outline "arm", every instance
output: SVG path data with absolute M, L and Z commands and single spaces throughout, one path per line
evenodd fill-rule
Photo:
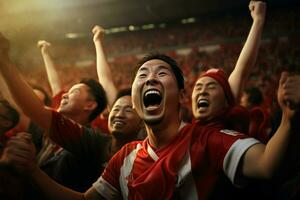
M 117 89 L 114 83 L 111 70 L 107 62 L 103 47 L 102 41 L 104 36 L 104 29 L 99 26 L 95 26 L 92 31 L 94 35 L 93 39 L 95 46 L 96 50 L 97 66 L 97 70 L 98 78 L 100 83 L 103 87 L 107 95 L 108 101 L 108 105 L 109 111 L 112 107 L 113 103 L 115 100 L 117 93 Z
M 262 178 L 270 178 L 278 167 L 282 158 L 283 158 L 289 142 L 290 133 L 291 125 L 291 119 L 296 111 L 291 110 L 284 102 L 291 98 L 286 92 L 285 86 L 287 78 L 287 74 L 283 73 L 281 77 L 279 86 L 278 91 L 278 102 L 282 110 L 282 116 L 281 123 L 279 127 L 274 135 L 269 141 L 266 145 L 260 144 L 255 145 L 249 148 L 249 150 L 245 153 L 243 161 L 242 172 L 245 176 L 251 177 Z
M 256 1 L 251 1 L 249 5 L 249 10 L 250 10 L 253 21 L 249 34 L 242 50 L 240 54 L 237 62 L 235 67 L 233 71 L 230 75 L 228 80 L 236 102 L 238 102 L 244 86 L 245 82 L 246 81 L 250 71 L 253 67 L 256 61 L 258 51 L 260 43 L 261 37 L 262 32 L 265 19 L 266 5 L 264 2 Z
M 41 52 L 44 62 L 48 78 L 52 92 L 52 96 L 54 96 L 59 93 L 62 89 L 62 85 L 61 80 L 60 80 L 53 61 L 51 57 L 49 51 L 49 47 L 52 45 L 46 41 L 42 40 L 40 40 L 39 42 L 38 40 L 37 46 L 40 48 Z
M 51 120 L 52 115 L 50 110 L 45 109 L 43 104 L 35 94 L 31 88 L 21 76 L 17 69 L 11 61 L 8 55 L 9 51 L 9 43 L 7 39 L 0 33 L 0 71 L 16 103 L 20 108 L 26 116 L 27 116 L 37 123 L 38 125 L 47 130 L 50 128 Z M 23 99 L 26 98 L 26 101 Z
M 74 191 L 61 185 L 57 183 L 49 177 L 36 165 L 34 161 L 35 153 L 35 148 L 31 140 L 30 134 L 24 133 L 19 133 L 16 137 L 12 138 L 8 143 L 7 147 L 1 157 L 0 164 L 3 163 L 8 166 L 12 166 L 21 173 L 28 177 L 30 181 L 34 183 L 44 195 L 47 199 L 51 199 L 55 200 L 57 199 L 72 200 L 99 200 L 104 199 L 98 194 L 96 190 L 92 188 L 88 190 L 85 194 Z

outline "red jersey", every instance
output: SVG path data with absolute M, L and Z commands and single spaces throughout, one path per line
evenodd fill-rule
M 108 199 L 165 199 L 171 199 L 175 198 L 184 199 L 206 199 L 212 190 L 219 176 L 223 171 L 233 183 L 237 183 L 236 174 L 239 162 L 243 155 L 249 147 L 260 142 L 256 140 L 238 132 L 219 128 L 215 126 L 202 126 L 198 124 L 189 124 L 180 129 L 178 134 L 166 147 L 157 150 L 150 146 L 148 140 L 131 142 L 125 146 L 111 159 L 102 175 L 93 185 L 96 191 L 104 197 Z

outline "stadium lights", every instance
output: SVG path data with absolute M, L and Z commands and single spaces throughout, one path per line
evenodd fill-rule
M 183 19 L 181 21 L 182 24 L 195 23 L 196 19 L 193 17 L 189 18 Z
M 145 30 L 147 30 L 155 28 L 155 25 L 153 24 L 145 24 L 147 25 L 142 25 L 142 29 Z
M 65 37 L 70 39 L 74 39 L 79 38 L 84 36 L 84 34 L 82 33 L 68 33 L 64 35 L 66 36 Z

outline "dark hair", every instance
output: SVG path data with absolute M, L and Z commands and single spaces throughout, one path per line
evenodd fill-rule
M 20 116 L 18 112 L 5 100 L 0 100 L 0 104 L 6 109 L 5 118 L 6 119 L 12 122 L 12 124 L 8 127 L 6 127 L 6 131 L 7 131 L 14 127 L 18 124 Z
M 106 94 L 101 84 L 95 80 L 93 79 L 83 79 L 79 82 L 86 85 L 89 87 L 89 93 L 94 97 L 96 102 L 97 102 L 97 106 L 92 112 L 89 117 L 89 121 L 91 121 L 95 119 L 105 108 L 107 104 L 107 101 Z
M 120 92 L 119 90 L 113 103 L 113 105 L 114 105 L 116 101 L 120 98 L 124 96 L 131 96 L 131 88 L 123 88 L 125 89 L 121 89 Z
M 245 90 L 244 92 L 248 95 L 248 101 L 251 106 L 256 106 L 260 105 L 263 101 L 263 96 L 261 92 L 258 88 L 254 87 L 246 89 Z
M 50 106 L 52 102 L 51 99 L 45 89 L 39 86 L 35 85 L 31 85 L 31 87 L 35 90 L 37 90 L 43 93 L 44 97 L 45 97 L 43 103 L 45 104 L 43 105 Z
M 181 70 L 176 61 L 172 58 L 166 55 L 158 53 L 150 53 L 140 60 L 138 63 L 137 70 L 136 68 L 135 75 L 136 75 L 138 69 L 146 62 L 150 60 L 152 60 L 156 59 L 161 60 L 169 64 L 175 76 L 177 81 L 177 85 L 179 89 L 184 89 L 184 79 L 182 70 Z

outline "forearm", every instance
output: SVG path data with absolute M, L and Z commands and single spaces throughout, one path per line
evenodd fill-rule
M 274 172 L 278 167 L 285 154 L 290 140 L 291 128 L 291 124 L 289 119 L 288 119 L 283 114 L 281 123 L 278 129 L 274 135 L 267 144 L 265 149 L 264 156 L 265 167 L 269 169 L 270 172 Z
M 115 100 L 117 93 L 117 89 L 114 83 L 111 70 L 106 58 L 103 47 L 100 41 L 96 41 L 98 42 L 95 42 L 96 53 L 97 63 L 97 70 L 98 78 L 100 83 L 103 87 L 107 95 L 108 103 L 109 108 L 111 108 L 113 103 Z
M 42 103 L 24 79 L 23 79 L 14 65 L 14 64 L 9 61 L 0 64 L 4 65 L 0 67 L 3 77 L 16 103 L 20 108 L 26 116 L 30 118 L 42 127 L 46 129 L 50 127 L 51 112 L 49 110 L 45 109 Z
M 262 20 L 257 20 L 253 22 L 253 23 L 246 41 L 242 50 L 239 56 L 238 60 L 234 69 L 229 78 L 229 82 L 235 98 L 237 101 L 240 96 L 244 86 L 244 84 L 248 77 L 249 73 L 249 72 L 253 67 L 256 61 L 257 56 L 260 44 L 264 21 Z
M 62 89 L 62 84 L 55 67 L 55 65 L 49 53 L 47 52 L 42 52 L 42 55 L 44 62 L 47 74 L 47 75 L 50 85 L 52 92 L 52 96 L 54 96 L 59 93 Z
M 269 178 L 273 176 L 275 171 L 277 170 L 286 152 L 289 142 L 291 126 L 290 120 L 285 116 L 283 116 L 281 123 L 279 127 L 274 135 L 265 146 L 261 144 L 257 149 L 256 147 L 252 148 L 254 153 L 251 157 L 250 154 L 246 154 L 245 158 L 244 169 L 244 175 L 251 177 L 258 178 Z M 247 158 L 252 157 L 251 160 Z
M 61 199 L 68 200 L 85 200 L 84 196 L 83 194 L 70 189 L 63 186 L 57 183 L 41 170 L 38 168 L 34 170 L 34 171 L 30 176 L 30 178 L 34 185 L 38 187 L 38 188 L 46 199 L 53 200 Z

